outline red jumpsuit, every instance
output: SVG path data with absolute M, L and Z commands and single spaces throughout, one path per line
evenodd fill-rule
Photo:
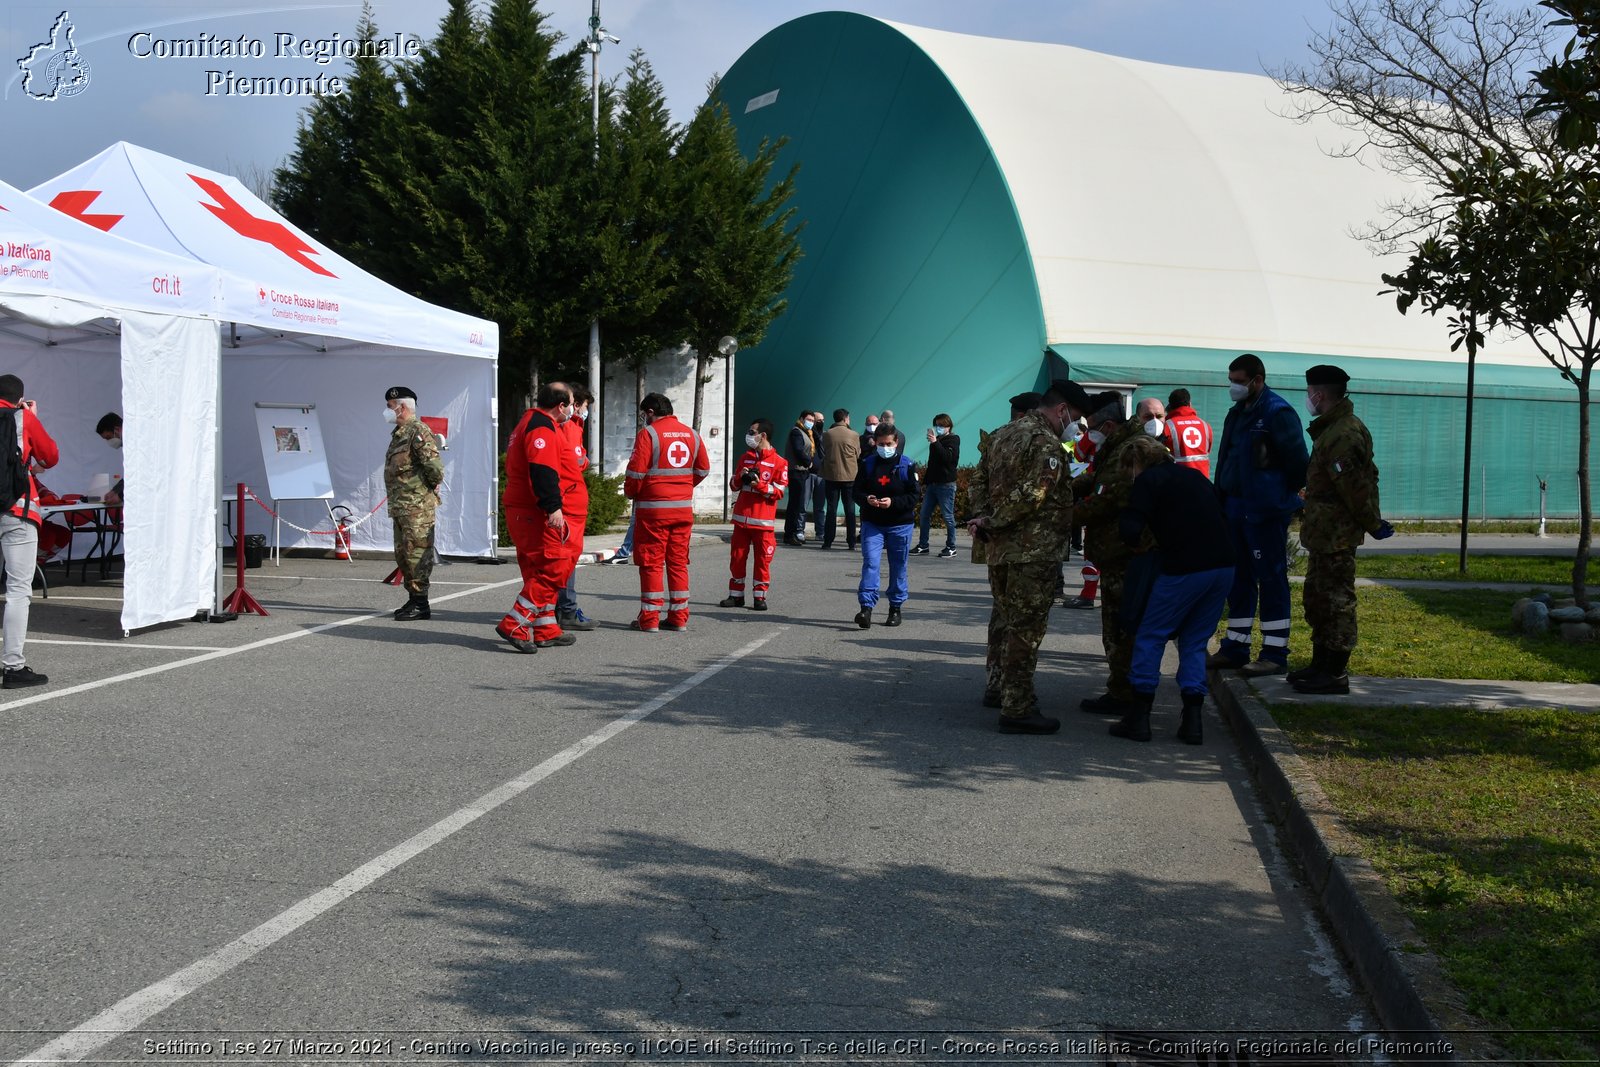
M 775 550 L 775 518 L 777 503 L 786 491 L 788 483 L 788 464 L 776 450 L 769 448 L 762 451 L 749 450 L 741 457 L 729 487 L 738 492 L 733 509 L 733 532 L 730 565 L 731 574 L 729 590 L 731 596 L 742 598 L 745 594 L 745 575 L 751 548 L 755 548 L 754 579 L 754 598 L 758 603 L 766 599 L 770 581 L 770 563 Z M 753 485 L 744 484 L 743 475 L 746 470 L 754 470 L 757 479 Z
M 1210 478 L 1209 454 L 1212 446 L 1212 427 L 1198 416 L 1191 406 L 1174 407 L 1168 414 L 1167 431 L 1170 436 L 1169 445 L 1176 461 L 1199 471 Z
M 562 581 L 563 586 L 571 577 L 571 570 L 582 551 L 589 500 L 589 492 L 584 473 L 589 464 L 584 442 L 584 421 L 572 417 L 559 428 L 567 434 L 566 448 L 562 451 L 559 472 L 563 514 L 570 530 L 567 542 L 571 563 Z
M 710 462 L 701 436 L 671 415 L 659 416 L 639 431 L 626 471 L 624 494 L 634 502 L 635 524 L 634 557 L 640 573 L 641 609 L 635 625 L 642 630 L 658 630 L 663 607 L 669 624 L 677 628 L 686 625 L 689 613 L 689 544 L 693 520 L 693 490 L 710 472 Z
M 568 451 L 567 432 L 551 411 L 531 408 L 517 425 L 508 444 L 504 504 L 508 531 L 514 544 L 524 588 L 500 624 L 501 630 L 523 641 L 545 642 L 562 635 L 556 616 L 556 592 L 564 586 L 575 556 L 568 547 L 569 532 L 550 526 L 548 515 L 563 508 L 560 473 L 563 452 Z

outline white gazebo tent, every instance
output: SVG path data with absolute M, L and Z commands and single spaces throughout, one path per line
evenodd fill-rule
M 497 546 L 497 324 L 426 303 L 374 277 L 291 225 L 234 178 L 121 141 L 86 162 L 30 191 L 32 195 L 114 234 L 216 267 L 221 275 L 216 315 L 223 323 L 221 442 L 223 484 L 246 483 L 263 500 L 269 496 L 253 410 L 255 403 L 314 404 L 318 411 L 337 503 L 346 503 L 358 518 L 380 511 L 353 531 L 355 548 L 392 548 L 392 528 L 382 514 L 385 431 L 382 394 L 389 385 L 407 385 L 419 395 L 418 414 L 449 419 L 445 490 L 438 518 L 436 545 L 444 555 L 490 556 Z M 287 521 L 306 527 L 327 525 L 325 505 L 301 502 L 280 507 Z M 331 546 L 331 539 L 300 534 L 284 538 L 284 546 Z M 257 530 L 268 516 L 256 509 L 249 525 Z
M 216 561 L 215 451 L 211 444 L 215 422 L 219 325 L 213 314 L 219 275 L 204 264 L 113 237 L 64 216 L 0 182 L 0 372 L 18 374 L 62 454 L 57 467 L 42 475 L 57 492 L 83 491 L 94 472 L 126 475 L 125 572 L 121 623 L 125 630 L 186 618 L 214 605 Z M 122 410 L 128 447 L 115 454 L 92 432 L 96 420 L 107 411 Z

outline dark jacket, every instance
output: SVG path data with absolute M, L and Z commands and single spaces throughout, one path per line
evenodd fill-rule
M 948 484 L 956 482 L 960 451 L 960 439 L 953 432 L 936 438 L 929 446 L 929 458 L 924 478 L 924 484 Z
M 788 464 L 791 477 L 799 474 L 810 473 L 817 462 L 815 445 L 811 433 L 805 429 L 803 425 L 797 422 L 790 430 L 784 457 Z
M 1199 471 L 1175 462 L 1163 462 L 1147 469 L 1134 480 L 1128 502 L 1119 517 L 1119 534 L 1126 545 L 1137 545 L 1145 529 L 1152 530 L 1161 556 L 1161 572 L 1171 575 L 1182 575 L 1234 566 L 1233 537 L 1212 483 Z
M 884 460 L 874 451 L 871 455 L 862 457 L 853 490 L 853 494 L 863 521 L 883 528 L 913 524 L 917 500 L 917 483 L 914 465 L 906 456 L 900 455 L 892 460 Z M 886 510 L 867 505 L 867 496 L 888 497 L 893 501 Z
M 1269 388 L 1264 388 L 1254 403 L 1239 401 L 1226 416 L 1215 474 L 1215 486 L 1225 499 L 1241 501 L 1247 519 L 1284 518 L 1300 507 L 1299 490 L 1305 485 L 1308 455 L 1302 422 L 1292 406 Z

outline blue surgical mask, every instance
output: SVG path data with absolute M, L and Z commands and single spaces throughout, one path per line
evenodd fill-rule
M 896 447 L 892 445 L 882 446 L 877 446 L 877 452 L 880 457 L 884 459 L 891 459 L 895 457 L 896 453 Z
M 806 430 L 811 430 L 814 426 L 814 421 L 809 419 L 803 421 L 803 425 Z
M 936 426 L 934 429 L 936 436 L 942 436 L 946 435 L 950 432 L 948 427 Z

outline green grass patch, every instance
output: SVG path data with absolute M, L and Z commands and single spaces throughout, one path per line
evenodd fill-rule
M 1573 558 L 1553 556 L 1468 556 L 1466 575 L 1459 570 L 1459 557 L 1456 553 L 1419 555 L 1399 554 L 1363 554 L 1358 552 L 1356 559 L 1357 577 L 1373 579 L 1404 579 L 1442 581 L 1512 583 L 1568 589 L 1572 580 Z M 1590 579 L 1600 580 L 1600 560 L 1591 568 Z
M 1600 683 L 1600 650 L 1594 645 L 1571 645 L 1554 636 L 1535 637 L 1512 632 L 1510 611 L 1517 594 L 1477 590 L 1394 589 L 1357 588 L 1358 645 L 1348 667 L 1352 673 L 1377 677 L 1463 679 L 1546 682 Z M 1303 618 L 1302 600 L 1297 589 L 1292 597 L 1291 669 L 1310 662 L 1311 633 Z M 1226 626 L 1219 621 L 1218 638 Z
M 1466 997 L 1468 1010 L 1496 1030 L 1514 1058 L 1595 1062 L 1600 1052 L 1600 716 L 1566 711 L 1475 712 L 1470 710 L 1276 706 L 1272 712 L 1311 765 L 1347 827 L 1359 837 L 1366 854 Z

